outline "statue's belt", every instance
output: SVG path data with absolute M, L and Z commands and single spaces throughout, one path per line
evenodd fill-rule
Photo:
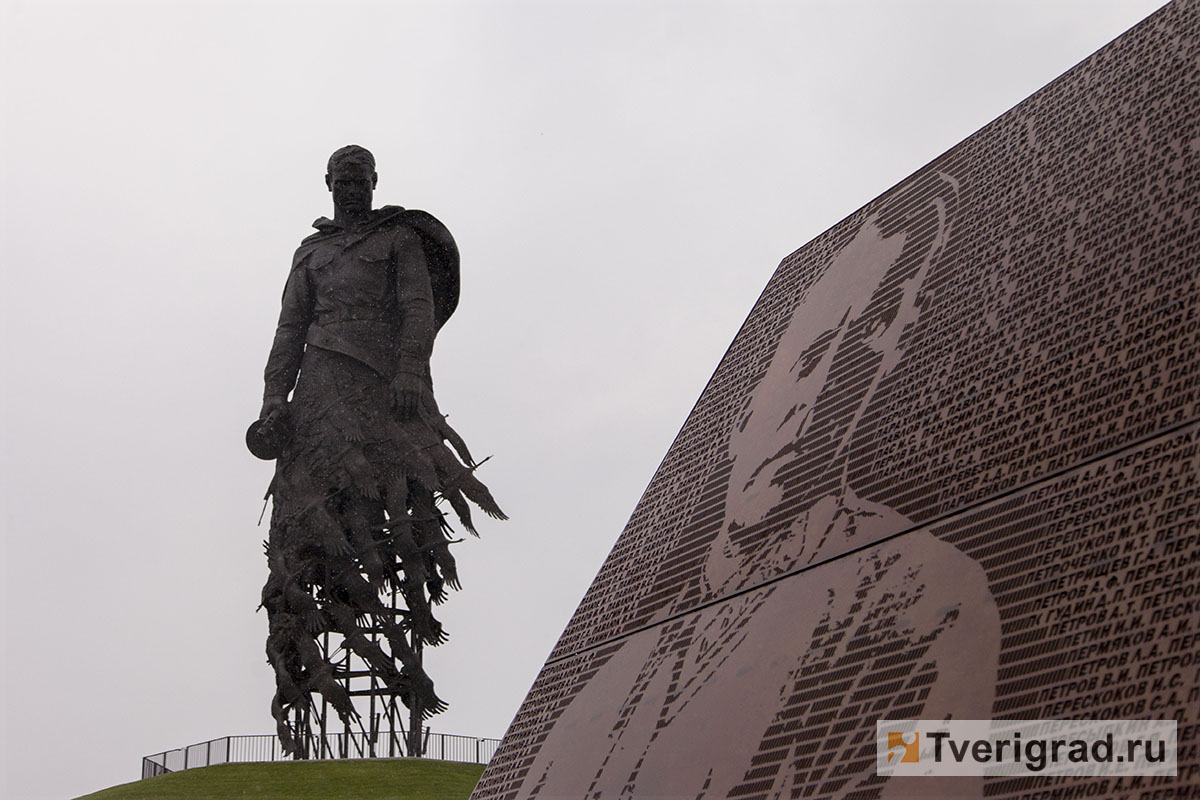
M 309 326 L 306 344 L 339 353 L 354 359 L 370 368 L 386 379 L 391 379 L 395 372 L 396 353 L 394 345 L 390 344 L 396 326 L 383 322 L 377 322 L 380 328 L 380 340 L 389 343 L 382 347 L 373 347 L 356 342 L 344 333 L 338 330 L 340 326 L 336 322 L 326 325 L 314 324 Z
M 332 310 L 316 311 L 314 317 L 314 322 L 318 325 L 347 321 L 368 321 L 381 322 L 394 325 L 395 314 L 378 308 L 366 307 L 342 307 Z

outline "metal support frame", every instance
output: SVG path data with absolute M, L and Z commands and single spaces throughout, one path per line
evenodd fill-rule
M 423 739 L 423 709 L 415 693 L 403 698 L 387 686 L 370 666 L 347 648 L 342 650 L 342 658 L 336 662 L 330 633 L 326 631 L 319 642 L 323 657 L 335 666 L 335 678 L 347 692 L 360 715 L 357 732 L 350 723 L 342 722 L 323 696 L 318 707 L 314 704 L 307 708 L 296 707 L 290 726 L 299 750 L 296 760 L 367 757 L 422 757 L 426 751 Z M 422 644 L 413 633 L 409 639 L 418 664 L 423 662 Z M 373 643 L 379 644 L 382 627 L 373 617 L 370 636 Z M 398 607 L 398 591 L 392 590 L 390 600 L 393 619 Z M 354 733 L 364 734 L 357 753 Z M 409 705 L 406 726 L 403 705 Z

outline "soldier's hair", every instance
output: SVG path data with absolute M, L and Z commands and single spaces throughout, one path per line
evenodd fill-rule
M 375 169 L 375 158 L 368 149 L 352 144 L 338 149 L 330 156 L 327 166 L 327 173 L 332 174 L 336 166 L 340 164 L 349 164 L 367 166 L 373 173 Z

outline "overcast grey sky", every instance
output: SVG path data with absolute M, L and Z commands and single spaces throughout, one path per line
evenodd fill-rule
M 263 654 L 266 614 L 254 612 L 266 571 L 257 519 L 272 467 L 246 453 L 241 436 L 259 407 L 263 369 L 293 248 L 330 204 L 321 178 L 328 153 L 351 141 L 373 149 L 381 174 L 376 201 L 430 210 L 453 230 L 463 254 L 463 303 L 438 340 L 433 366 L 440 404 L 477 455 L 495 455 L 481 474 L 512 520 L 482 522 L 481 537 L 456 548 L 465 589 L 442 608 L 450 643 L 426 653 L 430 672 L 451 709 L 431 723 L 436 731 L 500 737 L 738 326 L 782 257 L 1047 83 L 1161 5 L 1160 0 L 760 2 L 27 2 L 0 0 L 3 297 L 3 605 L 0 609 L 3 796 L 66 798 L 137 778 L 141 756 L 218 736 L 271 732 L 272 677 Z

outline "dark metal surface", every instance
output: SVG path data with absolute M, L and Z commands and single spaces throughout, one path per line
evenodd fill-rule
M 249 450 L 259 458 L 276 459 L 270 534 L 265 548 L 270 573 L 261 597 L 268 616 L 267 659 L 275 673 L 276 691 L 270 707 L 283 750 L 297 758 L 322 758 L 330 735 L 360 736 L 372 755 L 393 749 L 392 737 L 403 736 L 406 756 L 422 755 L 422 721 L 446 708 L 423 667 L 422 648 L 447 640 L 432 608 L 459 586 L 448 521 L 439 506 L 445 500 L 464 529 L 475 534 L 468 500 L 492 517 L 505 518 L 486 486 L 474 475 L 476 466 L 462 438 L 449 426 L 434 397 L 430 364 L 435 335 L 458 305 L 459 255 L 449 230 L 429 213 L 389 206 L 372 208 L 377 177 L 373 155 L 359 146 L 348 146 L 332 154 L 326 181 L 333 198 L 334 218 L 319 218 L 294 257 L 266 370 L 263 409 L 245 436 Z
M 874 775 L 874 725 L 880 718 L 1178 718 L 1182 787 L 1200 780 L 1196 743 L 1200 696 L 1197 662 L 1200 500 L 1200 242 L 1196 217 L 1200 152 L 1200 4 L 1173 3 L 782 262 L 701 397 L 524 703 L 473 796 L 483 798 L 627 796 L 746 797 L 1016 796 L 1063 779 L 935 779 L 886 782 Z M 1099 778 L 1078 781 L 1093 796 L 1138 797 L 1141 789 Z

